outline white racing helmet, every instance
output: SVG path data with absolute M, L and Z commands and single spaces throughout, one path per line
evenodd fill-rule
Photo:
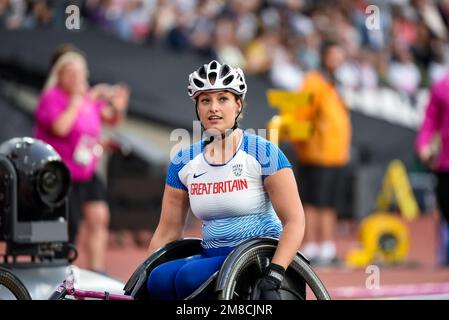
M 247 87 L 243 72 L 240 68 L 234 68 L 226 64 L 220 64 L 217 60 L 212 60 L 209 64 L 205 64 L 189 75 L 188 95 L 194 100 L 201 93 L 206 91 L 225 90 L 232 92 L 240 96 L 243 101 L 248 88 Z

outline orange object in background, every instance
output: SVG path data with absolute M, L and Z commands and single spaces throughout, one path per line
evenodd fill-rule
M 309 72 L 305 78 L 300 92 L 311 94 L 310 108 L 298 108 L 295 112 L 295 117 L 298 122 L 303 121 L 310 121 L 312 124 L 312 129 L 310 137 L 306 140 L 295 142 L 296 153 L 302 164 L 311 164 L 329 166 L 336 166 L 345 165 L 349 160 L 349 150 L 351 143 L 351 136 L 352 132 L 349 113 L 344 103 L 341 99 L 335 87 L 321 75 L 317 72 Z

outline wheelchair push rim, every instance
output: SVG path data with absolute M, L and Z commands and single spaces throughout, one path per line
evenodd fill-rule
M 230 255 L 224 263 L 217 280 L 218 300 L 232 300 L 236 298 L 236 293 L 235 288 L 238 278 L 242 276 L 248 268 L 257 266 L 261 273 L 264 267 L 266 267 L 260 257 L 265 257 L 265 264 L 268 264 L 269 260 L 273 256 L 276 249 L 276 244 L 272 243 L 272 239 L 268 239 L 262 243 L 257 243 L 234 255 Z M 319 278 L 310 266 L 307 260 L 299 253 L 294 258 L 287 271 L 287 274 L 291 270 L 301 276 L 307 286 L 311 289 L 317 300 L 330 300 L 330 296 L 327 290 Z

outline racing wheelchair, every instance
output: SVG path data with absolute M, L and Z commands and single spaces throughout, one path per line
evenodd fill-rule
M 38 140 L 26 137 L 11 139 L 0 146 L 0 186 L 5 196 L 0 200 L 0 240 L 6 240 L 7 244 L 6 257 L 12 256 L 29 255 L 34 259 L 38 258 L 45 262 L 54 260 L 55 254 L 67 240 L 67 206 L 66 197 L 70 184 L 70 175 L 57 153 L 48 145 Z M 276 238 L 254 238 L 241 243 L 227 256 L 220 270 L 215 273 L 190 295 L 186 300 L 250 300 L 254 285 L 270 262 L 278 243 Z M 150 300 L 146 286 L 147 277 L 154 268 L 165 262 L 202 253 L 201 239 L 187 238 L 169 243 L 152 254 L 135 270 L 123 289 L 124 293 L 112 294 L 106 292 L 77 290 L 66 278 L 56 289 L 49 299 L 65 299 L 67 295 L 78 299 L 92 298 L 97 299 L 136 300 Z M 287 270 L 281 289 L 281 298 L 286 299 L 305 299 L 307 284 L 318 300 L 330 299 L 328 292 L 303 255 L 299 251 Z M 0 288 L 5 287 L 18 299 L 31 299 L 29 292 L 20 279 L 7 269 L 0 268 Z
M 277 246 L 278 240 L 274 238 L 262 237 L 247 240 L 236 247 L 226 258 L 220 270 L 215 273 L 190 295 L 184 300 L 250 300 L 252 291 L 257 280 L 262 274 L 264 269 L 268 266 Z M 201 253 L 201 239 L 191 238 L 185 238 L 170 243 L 156 251 L 141 264 L 130 277 L 124 288 L 125 294 L 139 300 L 150 300 L 145 283 L 151 271 L 160 264 L 171 260 L 178 259 Z M 309 265 L 309 261 L 298 251 L 286 272 L 280 291 L 283 300 L 306 300 L 306 286 L 308 285 L 318 300 L 331 300 L 325 287 L 319 278 Z
M 215 273 L 190 295 L 184 300 L 251 300 L 251 294 L 257 279 L 261 276 L 264 268 L 268 266 L 276 248 L 278 240 L 273 238 L 263 237 L 247 240 L 235 248 L 226 258 L 220 270 Z M 65 300 L 69 295 L 74 299 L 132 300 L 152 300 L 148 293 L 146 286 L 148 276 L 154 268 L 165 262 L 201 253 L 201 239 L 191 238 L 186 238 L 169 243 L 161 248 L 147 258 L 142 264 L 138 266 L 125 285 L 123 294 L 110 294 L 106 292 L 77 290 L 66 281 L 59 285 L 49 298 L 51 300 Z M 306 286 L 309 286 L 317 300 L 331 300 L 325 287 L 319 278 L 311 268 L 308 261 L 299 251 L 286 271 L 280 291 L 282 300 L 306 300 Z M 26 288 L 17 277 L 10 273 L 4 273 L 0 280 L 7 280 L 7 288 L 19 299 L 31 299 Z

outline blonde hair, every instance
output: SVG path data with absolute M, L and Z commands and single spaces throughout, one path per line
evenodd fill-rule
M 61 55 L 57 60 L 52 67 L 49 75 L 45 83 L 44 87 L 44 91 L 49 89 L 55 86 L 59 81 L 59 73 L 62 67 L 68 63 L 81 63 L 86 71 L 86 77 L 88 77 L 88 71 L 87 64 L 86 60 L 83 55 L 73 51 L 71 51 Z

